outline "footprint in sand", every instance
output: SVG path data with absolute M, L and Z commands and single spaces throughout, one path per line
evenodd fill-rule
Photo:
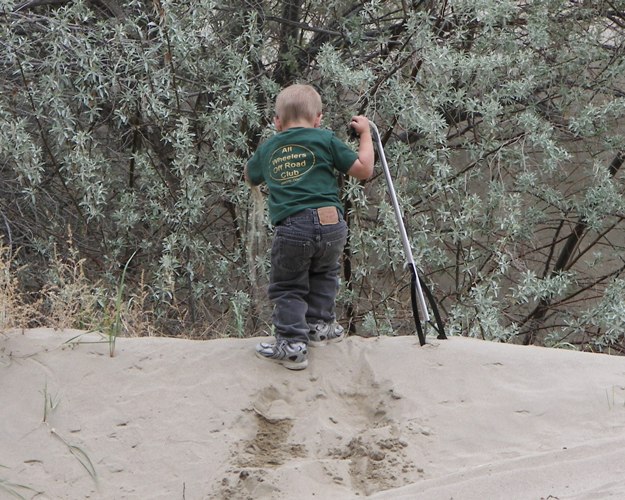
M 273 386 L 269 386 L 261 391 L 259 396 L 253 406 L 256 417 L 257 430 L 254 438 L 244 445 L 245 454 L 240 465 L 247 467 L 275 467 L 294 457 L 304 457 L 306 453 L 305 447 L 300 444 L 288 442 L 289 437 L 295 416 L 295 410 L 288 400 Z

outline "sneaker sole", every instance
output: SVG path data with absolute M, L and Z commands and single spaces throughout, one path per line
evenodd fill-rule
M 293 371 L 301 370 L 305 369 L 308 365 L 308 361 L 307 359 L 303 361 L 299 362 L 294 362 L 289 360 L 279 359 L 270 358 L 262 355 L 260 352 L 256 351 L 256 355 L 258 358 L 266 360 L 274 363 L 279 364 L 290 370 L 295 370 Z

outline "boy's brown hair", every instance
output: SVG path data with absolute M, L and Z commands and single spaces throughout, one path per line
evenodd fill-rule
M 283 89 L 276 98 L 275 114 L 284 124 L 303 119 L 310 121 L 314 121 L 322 112 L 322 104 L 321 97 L 311 85 L 295 84 Z

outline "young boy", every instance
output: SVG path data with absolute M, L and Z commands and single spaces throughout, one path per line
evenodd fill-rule
M 261 358 L 276 362 L 292 370 L 305 369 L 308 363 L 307 346 L 342 341 L 344 329 L 335 322 L 335 300 L 338 289 L 339 259 L 346 243 L 347 229 L 343 216 L 335 170 L 362 179 L 368 179 L 373 172 L 374 154 L 368 119 L 363 116 L 353 116 L 350 125 L 360 137 L 357 154 L 335 137 L 334 133 L 320 128 L 322 116 L 322 104 L 320 96 L 312 86 L 299 84 L 287 87 L 281 91 L 276 100 L 274 121 L 277 134 L 261 144 L 246 166 L 245 177 L 254 186 L 266 181 L 269 189 L 268 209 L 271 221 L 275 228 L 271 257 L 271 268 L 268 295 L 274 306 L 272 318 L 276 342 L 257 344 L 256 354 Z

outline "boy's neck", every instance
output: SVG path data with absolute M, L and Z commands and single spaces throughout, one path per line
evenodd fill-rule
M 300 120 L 298 121 L 293 121 L 286 124 L 282 127 L 282 131 L 285 131 L 294 128 L 315 128 L 315 124 L 309 121 L 305 120 Z
M 274 117 L 274 122 L 276 129 L 280 132 L 285 131 L 289 129 L 296 128 L 316 128 L 320 127 L 323 114 L 319 113 L 313 120 L 304 118 L 294 119 L 283 123 L 281 119 L 278 116 Z

